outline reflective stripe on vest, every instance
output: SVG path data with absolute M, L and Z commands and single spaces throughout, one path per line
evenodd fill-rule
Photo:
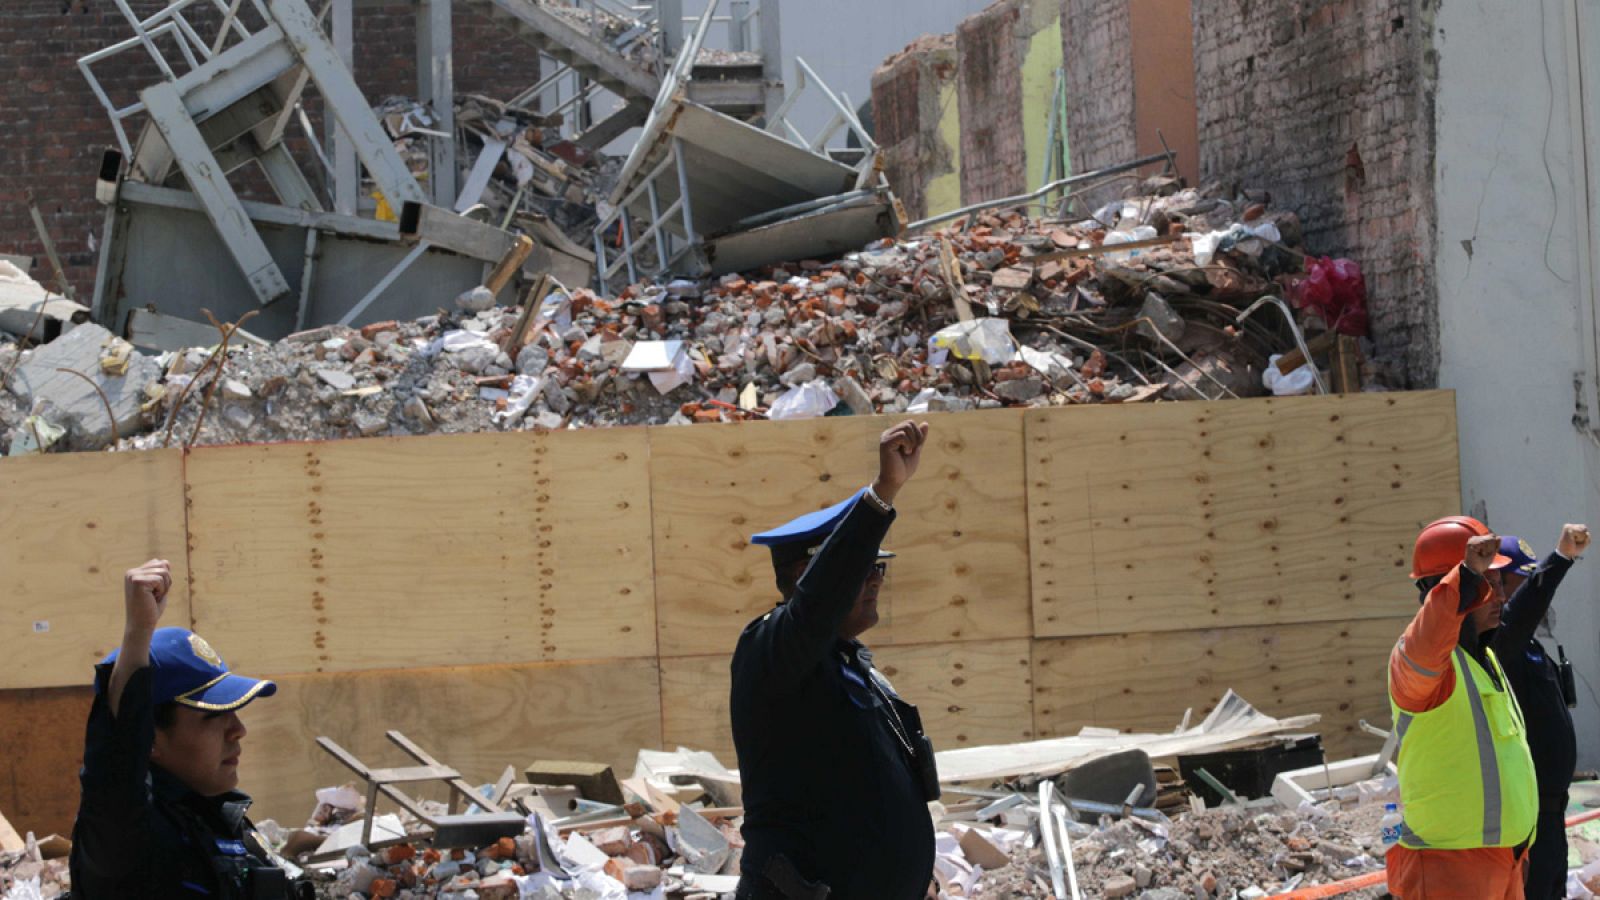
M 1508 846 L 1524 842 L 1533 831 L 1537 791 L 1520 709 L 1506 684 L 1504 673 L 1491 650 L 1485 654 L 1499 683 L 1459 646 L 1451 657 L 1456 681 L 1450 697 L 1437 708 L 1420 713 L 1405 712 L 1391 701 L 1397 735 L 1396 755 L 1405 810 L 1400 842 L 1404 847 L 1456 849 Z M 1485 703 L 1496 704 L 1493 713 Z

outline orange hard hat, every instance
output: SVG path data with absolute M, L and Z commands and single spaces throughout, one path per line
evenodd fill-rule
M 1444 575 L 1464 560 L 1466 547 L 1471 538 L 1493 534 L 1489 528 L 1477 519 L 1466 516 L 1450 516 L 1432 522 L 1421 531 L 1414 546 L 1412 571 L 1410 576 L 1413 580 Z M 1513 561 L 1498 552 L 1489 568 L 1498 569 L 1511 565 Z

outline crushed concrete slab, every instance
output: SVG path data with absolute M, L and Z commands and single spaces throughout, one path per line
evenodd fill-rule
M 124 375 L 105 374 L 100 364 L 101 350 L 116 337 L 100 325 L 86 324 L 72 330 L 56 340 L 24 355 L 10 386 L 20 400 L 51 421 L 68 429 L 67 445 L 75 449 L 98 449 L 112 443 L 114 422 L 116 434 L 125 436 L 137 431 L 141 422 L 144 388 L 162 378 L 163 370 L 157 359 L 133 352 Z M 62 369 L 79 372 L 89 380 L 81 378 Z

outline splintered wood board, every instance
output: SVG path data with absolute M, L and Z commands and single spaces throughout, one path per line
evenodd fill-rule
M 0 665 L 0 689 L 92 684 L 94 664 L 119 645 L 123 630 L 123 572 L 154 558 L 166 558 L 172 563 L 174 580 L 162 624 L 186 627 L 190 624 L 189 588 L 185 576 L 183 458 L 179 449 L 109 454 L 83 453 L 3 459 L 0 467 L 0 570 L 5 580 L 6 601 L 0 605 L 0 644 L 5 647 L 5 662 Z
M 307 672 L 402 667 L 652 656 L 655 648 L 646 439 L 641 429 L 610 429 L 542 436 L 520 433 L 196 449 L 189 461 L 191 556 L 196 626 L 232 665 L 246 671 Z
M 372 767 L 416 765 L 385 737 L 385 731 L 396 728 L 445 765 L 456 768 L 472 785 L 493 782 L 509 764 L 519 771 L 536 759 L 581 759 L 611 764 L 621 776 L 631 772 L 639 749 L 661 747 L 659 680 L 653 659 L 579 663 L 546 663 L 280 676 L 278 694 L 253 701 L 240 714 L 248 729 L 241 760 L 241 788 L 255 798 L 252 816 L 297 826 L 315 807 L 314 789 L 349 782 L 356 776 L 315 744 L 316 737 L 325 735 Z M 442 799 L 442 792 L 418 792 Z
M 40 689 L 0 690 L 0 812 L 21 835 L 33 830 L 39 837 L 53 833 L 70 835 L 80 798 L 78 774 L 83 760 L 85 726 L 93 695 L 92 687 L 86 686 Z
M 1412 594 L 1406 578 L 1414 536 L 1429 520 L 1461 511 L 1453 392 L 1416 392 L 1159 404 L 1030 412 L 1026 420 L 1030 553 L 1035 637 L 1174 630 L 1391 616 Z
M 1194 709 L 1190 725 L 1197 725 L 1230 688 L 1263 712 L 1279 717 L 1316 713 L 1324 717 L 1317 728 L 1330 750 L 1354 753 L 1377 752 L 1377 743 L 1356 728 L 1360 718 L 1387 729 L 1390 716 L 1386 691 L 1387 658 L 1409 619 L 1398 618 L 1034 640 L 1034 719 L 1041 738 L 1074 735 L 1086 726 L 1157 732 L 1170 731 L 1179 725 L 1186 708 Z M 1399 596 L 1396 611 L 1409 613 L 1416 605 Z
M 730 654 L 743 626 L 778 600 L 768 550 L 748 543 L 749 536 L 848 497 L 876 477 L 878 435 L 905 417 L 871 416 L 651 430 L 651 480 L 656 549 L 656 594 L 661 656 Z M 896 499 L 898 517 L 883 546 L 897 553 L 879 599 L 880 623 L 871 635 L 874 646 L 1021 637 L 1030 635 L 1026 524 L 1023 490 L 1021 414 L 1013 410 L 925 416 L 932 428 L 918 472 Z
M 1029 740 L 1033 734 L 1029 647 L 1026 639 L 1009 639 L 875 648 L 875 664 L 889 677 L 899 695 L 919 708 L 925 727 L 938 750 Z M 731 654 L 661 659 L 661 668 L 664 744 L 710 750 L 729 768 L 738 766 L 732 741 L 729 705 Z

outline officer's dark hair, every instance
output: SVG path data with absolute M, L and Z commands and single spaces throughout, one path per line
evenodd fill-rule
M 162 729 L 169 729 L 175 724 L 178 704 L 170 701 L 155 706 L 153 710 L 153 718 L 155 726 Z

